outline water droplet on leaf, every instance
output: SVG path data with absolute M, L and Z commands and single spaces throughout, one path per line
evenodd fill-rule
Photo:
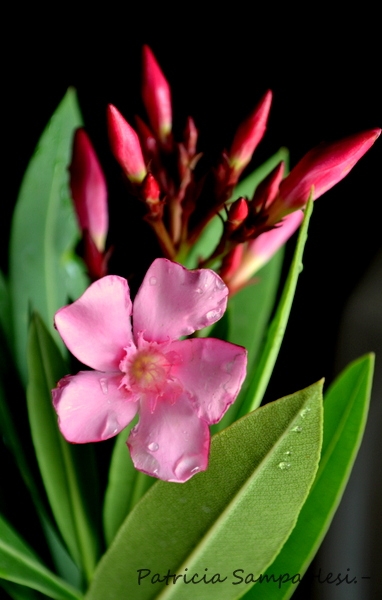
M 298 426 L 296 426 L 290 431 L 294 432 L 299 433 L 302 431 L 302 427 Z
M 304 409 L 303 409 L 300 414 L 301 417 L 304 418 L 308 415 L 307 414 L 312 410 L 308 407 Z
M 286 470 L 290 468 L 291 464 L 287 462 L 283 461 L 279 463 L 278 466 L 281 470 Z

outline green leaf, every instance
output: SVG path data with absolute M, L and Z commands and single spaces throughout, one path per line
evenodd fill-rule
M 228 331 L 223 339 L 236 344 L 246 347 L 248 354 L 247 372 L 251 373 L 255 365 L 274 304 L 279 283 L 284 252 L 283 248 L 258 272 L 258 281 L 254 284 L 246 287 L 230 298 L 226 312 L 228 321 Z M 234 421 L 245 398 L 249 382 L 247 377 L 238 397 L 221 421 L 212 427 L 212 432 L 219 432 Z M 211 337 L 216 337 L 215 330 L 211 330 Z
M 30 588 L 11 582 L 0 579 L 0 589 L 4 589 L 5 591 L 12 600 L 42 600 L 48 597 Z
M 291 578 L 297 574 L 302 577 L 318 549 L 329 527 L 347 484 L 362 438 L 366 422 L 370 397 L 374 360 L 374 355 L 367 355 L 350 364 L 329 389 L 325 395 L 324 410 L 324 432 L 321 463 L 309 495 L 301 511 L 296 526 L 279 555 L 265 573 L 265 576 L 289 574 Z M 256 585 L 245 595 L 245 600 L 285 600 L 291 597 L 296 587 L 291 581 L 285 581 L 280 587 L 276 584 Z
M 93 510 L 97 508 L 97 489 L 95 477 L 94 460 L 91 445 L 81 446 L 67 443 L 58 429 L 57 418 L 52 405 L 51 392 L 60 378 L 67 373 L 67 368 L 52 338 L 39 317 L 34 315 L 31 322 L 28 346 L 28 361 L 29 381 L 27 391 L 28 412 L 34 446 L 42 477 L 49 501 L 60 532 L 72 556 L 78 565 L 82 566 L 85 575 L 89 579 L 95 567 L 98 547 L 97 534 L 97 525 Z
M 142 600 L 155 597 L 186 600 L 195 598 L 195 586 L 185 585 L 182 579 L 175 584 L 164 585 L 163 576 L 169 573 L 181 575 L 205 574 L 206 567 L 211 575 L 219 573 L 228 580 L 217 587 L 201 584 L 197 592 L 199 600 L 217 597 L 221 600 L 237 598 L 245 591 L 245 585 L 234 585 L 233 570 L 241 568 L 256 575 L 263 571 L 273 560 L 293 529 L 299 512 L 306 498 L 318 466 L 322 434 L 322 409 L 321 382 L 308 388 L 263 407 L 245 417 L 214 437 L 212 441 L 209 469 L 183 484 L 159 482 L 153 486 L 126 519 L 110 548 L 99 563 L 87 595 L 87 600 L 120 600 L 128 595 L 136 600 Z M 156 574 L 162 575 L 162 583 L 152 583 L 151 578 Z M 142 575 L 151 573 L 138 584 L 139 569 Z
M 313 202 L 311 197 L 305 209 L 305 215 L 300 230 L 293 259 L 278 307 L 275 315 L 270 325 L 258 364 L 249 376 L 248 379 L 246 396 L 239 412 L 239 416 L 246 414 L 260 405 L 274 367 L 283 339 L 291 309 L 299 275 L 302 269 L 302 257 L 307 237 L 307 233 L 309 222 L 313 207 Z
M 32 588 L 45 594 L 50 598 L 61 600 L 78 600 L 83 597 L 80 593 L 47 569 L 41 562 L 29 547 L 6 521 L 0 514 L 0 578 Z
M 109 476 L 104 505 L 103 516 L 104 532 L 107 545 L 110 545 L 118 530 L 128 514 L 152 484 L 156 482 L 155 479 L 136 470 L 132 462 L 126 443 L 130 430 L 136 423 L 138 419 L 134 419 L 117 437 L 114 447 L 109 472 Z
M 51 119 L 40 140 L 23 179 L 12 223 L 10 250 L 10 287 L 15 345 L 15 355 L 24 384 L 27 377 L 26 352 L 29 314 L 31 309 L 39 312 L 49 330 L 64 353 L 64 346 L 53 326 L 53 314 L 68 301 L 68 288 L 84 289 L 86 280 L 78 281 L 80 276 L 78 270 L 73 270 L 71 251 L 77 242 L 79 235 L 68 187 L 68 166 L 70 158 L 73 131 L 82 124 L 74 90 L 70 88 Z M 77 285 L 71 280 L 75 277 Z
M 286 164 L 286 169 L 287 171 L 289 160 L 289 152 L 287 148 L 281 147 L 277 152 L 237 185 L 234 191 L 233 198 L 237 198 L 241 196 L 252 198 L 255 190 L 260 182 L 271 173 L 272 170 L 283 160 Z
M 11 324 L 11 314 L 10 299 L 9 294 L 8 285 L 2 272 L 0 270 L 0 329 L 3 333 L 9 345 L 12 337 Z

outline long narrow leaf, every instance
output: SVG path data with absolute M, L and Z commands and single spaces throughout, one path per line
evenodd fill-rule
M 41 562 L 28 546 L 7 522 L 0 515 L 0 578 L 32 588 L 45 594 L 50 598 L 58 600 L 80 600 L 82 597 L 80 593 L 48 570 Z
M 85 447 L 69 445 L 58 430 L 57 419 L 52 406 L 51 390 L 67 371 L 57 347 L 39 317 L 35 314 L 31 321 L 28 349 L 28 360 L 29 380 L 27 392 L 28 409 L 33 441 L 41 473 L 50 504 L 59 529 L 75 561 L 82 567 L 87 578 L 89 579 L 96 563 L 97 549 L 97 532 L 92 516 L 93 510 L 84 504 L 84 490 L 87 486 L 92 496 L 93 505 L 97 504 L 95 484 L 92 480 L 90 484 L 78 470 L 81 461 L 86 469 L 87 478 L 91 477 L 93 461 L 90 444 Z
M 68 189 L 68 166 L 70 158 L 71 142 L 74 129 L 81 125 L 81 120 L 74 90 L 69 90 L 50 121 L 41 138 L 23 179 L 12 223 L 10 251 L 10 284 L 16 361 L 25 384 L 27 376 L 26 353 L 29 313 L 31 309 L 39 312 L 49 330 L 63 351 L 63 345 L 52 325 L 54 312 L 68 301 L 68 290 L 73 288 L 73 277 L 77 280 L 84 276 L 73 266 L 71 251 L 78 239 L 78 232 Z M 79 292 L 85 285 L 85 279 L 77 285 Z
M 302 258 L 306 240 L 309 222 L 313 206 L 312 197 L 306 206 L 304 219 L 301 226 L 293 259 L 278 307 L 275 315 L 270 326 L 258 365 L 249 377 L 247 392 L 246 397 L 240 410 L 239 417 L 258 407 L 261 402 L 273 370 L 282 342 L 289 317 L 296 288 L 299 275 L 302 269 Z
M 240 420 L 213 438 L 209 468 L 184 484 L 160 482 L 153 486 L 126 519 L 110 548 L 99 564 L 87 595 L 87 600 L 119 600 L 126 597 L 142 600 L 158 596 L 162 599 L 217 598 L 221 600 L 238 598 L 246 589 L 233 574 L 234 569 L 244 569 L 256 575 L 264 570 L 273 560 L 293 529 L 299 512 L 306 498 L 318 466 L 322 435 L 322 409 L 321 382 L 306 389 L 261 408 Z M 195 597 L 195 586 L 185 585 L 184 576 L 205 575 L 205 568 L 211 575 L 219 573 L 228 579 L 218 586 L 200 585 Z M 164 577 L 167 573 L 181 576 L 175 584 L 170 576 L 168 586 Z
M 103 513 L 104 532 L 107 545 L 110 545 L 121 525 L 131 510 L 153 483 L 155 483 L 155 479 L 136 470 L 132 462 L 126 443 L 129 432 L 136 422 L 136 418 L 129 426 L 118 435 L 116 441 L 113 451 L 109 472 L 109 478 L 105 498 Z
M 248 361 L 247 372 L 251 373 L 255 364 L 273 308 L 279 283 L 284 253 L 283 248 L 259 271 L 257 284 L 248 286 L 236 294 L 230 299 L 227 310 L 228 330 L 223 339 L 236 344 L 246 347 L 248 354 Z M 214 433 L 222 430 L 234 421 L 246 396 L 249 380 L 248 378 L 244 383 L 238 398 L 221 421 L 212 427 Z M 215 334 L 213 329 L 210 334 L 213 338 Z
M 374 361 L 374 355 L 367 355 L 350 364 L 329 389 L 325 396 L 324 409 L 324 432 L 321 462 L 309 496 L 301 511 L 296 526 L 279 555 L 264 574 L 264 581 L 272 582 L 265 585 L 256 584 L 245 596 L 245 600 L 286 600 L 292 596 L 298 582 L 305 572 L 318 549 L 330 525 L 347 483 L 362 439 L 368 412 Z M 283 583 L 279 586 L 278 581 L 271 580 L 272 575 L 284 577 Z

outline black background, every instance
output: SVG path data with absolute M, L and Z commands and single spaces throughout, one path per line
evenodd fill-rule
M 172 87 L 175 131 L 181 131 L 188 113 L 193 116 L 200 131 L 200 148 L 214 156 L 231 142 L 236 127 L 251 110 L 268 88 L 274 91 L 274 100 L 267 134 L 256 153 L 252 166 L 258 165 L 282 145 L 289 147 L 292 167 L 312 146 L 382 125 L 378 15 L 364 2 L 360 10 L 337 15 L 321 6 L 298 10 L 292 6 L 274 6 L 260 12 L 254 3 L 250 10 L 237 1 L 225 13 L 222 4 L 209 5 L 213 16 L 203 7 L 178 6 L 174 14 L 166 4 L 116 7 L 108 3 L 99 13 L 89 6 L 88 12 L 79 14 L 79 7 L 57 7 L 46 17 L 35 7 L 28 13 L 10 15 L 7 23 L 10 34 L 4 57 L 3 162 L 1 265 L 5 270 L 11 216 L 21 178 L 43 128 L 70 84 L 77 89 L 85 123 L 107 174 L 110 192 L 111 236 L 119 235 L 126 245 L 126 273 L 134 260 L 149 261 L 156 247 L 147 228 L 138 229 L 133 220 L 134 209 L 125 205 L 120 197 L 120 175 L 108 148 L 105 120 L 106 104 L 112 101 L 132 124 L 136 113 L 145 116 L 139 93 L 141 50 L 143 42 L 151 46 Z M 285 339 L 267 395 L 271 399 L 293 392 L 324 376 L 329 380 L 333 377 L 337 335 L 343 309 L 348 299 L 382 245 L 379 213 L 382 143 L 380 139 L 346 179 L 316 202 L 297 293 Z

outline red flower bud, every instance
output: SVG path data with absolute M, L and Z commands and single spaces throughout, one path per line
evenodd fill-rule
M 330 144 L 324 143 L 311 150 L 302 159 L 293 169 L 286 179 L 282 181 L 277 202 L 281 216 L 304 206 L 308 200 L 312 187 L 314 187 L 313 199 L 316 199 L 344 178 L 359 160 L 369 149 L 380 135 L 382 129 L 374 129 L 360 133 Z
M 117 109 L 113 105 L 109 105 L 107 110 L 108 132 L 112 151 L 116 159 L 120 164 L 129 180 L 134 183 L 140 183 L 146 175 L 146 169 L 138 136 L 134 129 L 128 123 Z
M 162 143 L 166 142 L 172 127 L 172 117 L 171 94 L 170 87 L 151 50 L 146 44 L 143 48 L 143 70 L 142 95 L 152 128 Z
M 269 89 L 250 116 L 240 126 L 234 138 L 229 154 L 229 161 L 231 166 L 235 171 L 240 172 L 245 168 L 250 161 L 254 151 L 264 135 L 272 99 L 272 93 Z
M 72 158 L 70 169 L 70 188 L 80 229 L 88 232 L 99 252 L 104 251 L 108 227 L 107 189 L 103 172 L 93 147 L 84 129 L 78 129 L 75 134 L 73 143 Z

